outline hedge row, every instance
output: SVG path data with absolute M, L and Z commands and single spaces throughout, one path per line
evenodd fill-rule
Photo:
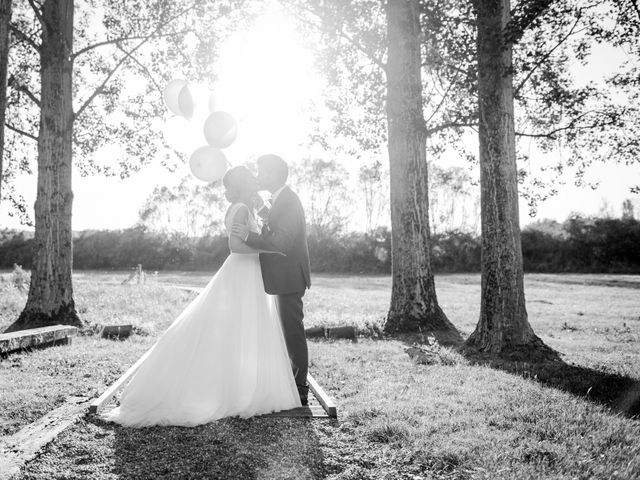
M 525 272 L 573 272 L 640 273 L 640 222 L 633 219 L 622 219 L 574 217 L 561 224 L 556 224 L 555 230 L 549 231 L 549 222 L 540 224 L 546 228 L 528 227 L 522 233 L 522 244 Z M 213 270 L 220 266 L 228 254 L 227 239 L 222 236 L 191 238 L 158 234 L 138 228 L 115 231 L 84 231 L 77 234 L 74 241 L 74 269 L 126 269 L 141 263 L 146 270 Z M 308 239 L 312 268 L 314 272 L 388 274 L 391 269 L 390 249 L 391 237 L 389 230 L 380 229 L 373 234 L 353 233 L 332 237 L 319 237 L 312 234 Z M 481 239 L 469 233 L 454 231 L 433 236 L 432 262 L 436 272 L 476 272 L 480 270 Z M 14 263 L 30 269 L 33 240 L 23 233 L 8 234 L 5 230 L 0 246 L 0 268 L 12 268 Z

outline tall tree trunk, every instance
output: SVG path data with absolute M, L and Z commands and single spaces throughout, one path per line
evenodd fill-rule
M 390 191 L 392 235 L 392 293 L 390 309 L 386 320 L 385 331 L 392 333 L 413 332 L 433 333 L 439 340 L 459 341 L 461 336 L 438 305 L 431 262 L 428 204 L 428 185 L 426 155 L 426 131 L 422 103 L 420 31 L 418 1 L 410 0 L 389 0 L 387 7 L 388 41 L 387 87 L 388 146 L 390 166 Z
M 482 252 L 481 297 L 480 319 L 474 332 L 467 341 L 468 345 L 489 353 L 503 353 L 525 351 L 544 345 L 534 333 L 528 321 L 523 282 L 523 268 L 520 232 L 515 149 L 513 89 L 512 80 L 512 46 L 505 42 L 503 32 L 510 18 L 510 0 L 474 0 L 477 17 L 477 38 L 479 105 L 479 153 L 480 159 Z
M 82 325 L 75 310 L 72 285 L 72 229 L 71 225 L 73 196 L 71 183 L 72 167 L 72 129 L 73 121 L 72 98 L 72 68 L 73 16 L 74 0 L 45 0 L 42 10 L 42 42 L 40 55 L 41 67 L 41 111 L 38 142 L 38 174 L 35 216 L 34 258 L 31 274 L 30 288 L 26 305 L 18 320 L 6 330 L 11 331 L 56 324 Z
M 4 135 L 5 114 L 6 110 L 7 98 L 6 92 L 7 90 L 7 76 L 8 64 L 9 42 L 9 37 L 11 14 L 12 0 L 0 0 L 0 205 L 2 202 L 2 185 L 3 181 Z

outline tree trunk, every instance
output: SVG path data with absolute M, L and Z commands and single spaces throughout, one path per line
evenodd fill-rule
M 479 153 L 480 159 L 482 252 L 481 257 L 481 306 L 480 319 L 474 332 L 467 341 L 468 345 L 485 352 L 504 354 L 529 351 L 534 348 L 544 345 L 534 333 L 528 321 L 525 302 L 517 185 L 517 171 L 515 153 L 514 115 L 512 73 L 512 46 L 504 42 L 503 31 L 510 18 L 510 0 L 474 0 L 477 16 L 478 83 L 479 89 Z
M 392 237 L 392 294 L 390 308 L 384 329 L 390 333 L 418 332 L 434 334 L 438 339 L 448 341 L 459 341 L 461 336 L 438 305 L 431 262 L 428 204 L 428 184 L 426 154 L 426 131 L 422 105 L 420 33 L 418 2 L 411 0 L 389 0 L 387 7 L 388 43 L 387 88 L 388 147 L 390 166 L 390 190 Z
M 11 14 L 12 0 L 0 0 L 0 205 L 2 201 L 3 165 L 4 151 L 4 132 L 5 116 L 7 100 L 7 76 L 8 64 L 9 42 L 9 37 Z
M 41 67 L 41 111 L 38 144 L 38 172 L 35 214 L 34 256 L 29 293 L 26 305 L 18 320 L 6 330 L 12 331 L 56 324 L 82 326 L 75 309 L 72 286 L 72 229 L 71 225 L 73 196 L 71 183 L 72 167 L 72 127 L 73 121 L 72 98 L 72 82 L 73 0 L 45 0 L 42 10 L 43 23 L 42 42 L 40 55 Z

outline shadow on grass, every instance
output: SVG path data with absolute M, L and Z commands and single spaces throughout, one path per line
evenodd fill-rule
M 112 429 L 115 434 L 115 473 L 119 478 L 154 479 L 244 479 L 267 478 L 323 478 L 323 459 L 318 438 L 310 419 L 268 418 L 257 418 L 247 419 L 231 418 L 195 427 L 174 427 L 126 428 L 94 418 L 90 420 L 104 429 Z
M 499 356 L 484 353 L 463 343 L 441 342 L 433 343 L 433 339 L 425 339 L 423 335 L 405 334 L 392 337 L 401 341 L 408 347 L 407 352 L 411 356 L 412 347 L 426 347 L 427 352 L 426 363 L 438 363 L 437 357 L 442 357 L 447 351 L 462 355 L 471 364 L 487 366 L 536 381 L 547 386 L 562 390 L 577 396 L 608 407 L 614 412 L 630 418 L 640 419 L 640 380 L 630 377 L 565 362 L 558 353 L 540 341 L 539 348 L 534 347 L 514 350 L 511 354 Z M 457 361 L 453 358 L 440 363 L 450 364 Z M 439 349 L 438 344 L 449 348 Z
M 485 365 L 530 379 L 551 387 L 565 391 L 580 397 L 603 405 L 615 412 L 630 418 L 640 419 L 640 381 L 631 377 L 606 372 L 579 365 L 566 363 L 557 355 L 551 360 L 532 362 L 518 361 L 508 358 L 496 358 L 465 348 L 460 351 L 469 361 L 475 364 Z

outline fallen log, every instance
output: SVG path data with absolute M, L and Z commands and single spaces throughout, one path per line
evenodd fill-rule
M 102 338 L 123 340 L 127 338 L 131 335 L 132 331 L 132 325 L 115 325 L 111 326 L 104 326 L 101 331 L 101 336 Z
M 357 329 L 353 326 L 340 326 L 338 327 L 312 327 L 305 329 L 305 334 L 307 338 L 324 338 L 347 339 L 357 342 Z

